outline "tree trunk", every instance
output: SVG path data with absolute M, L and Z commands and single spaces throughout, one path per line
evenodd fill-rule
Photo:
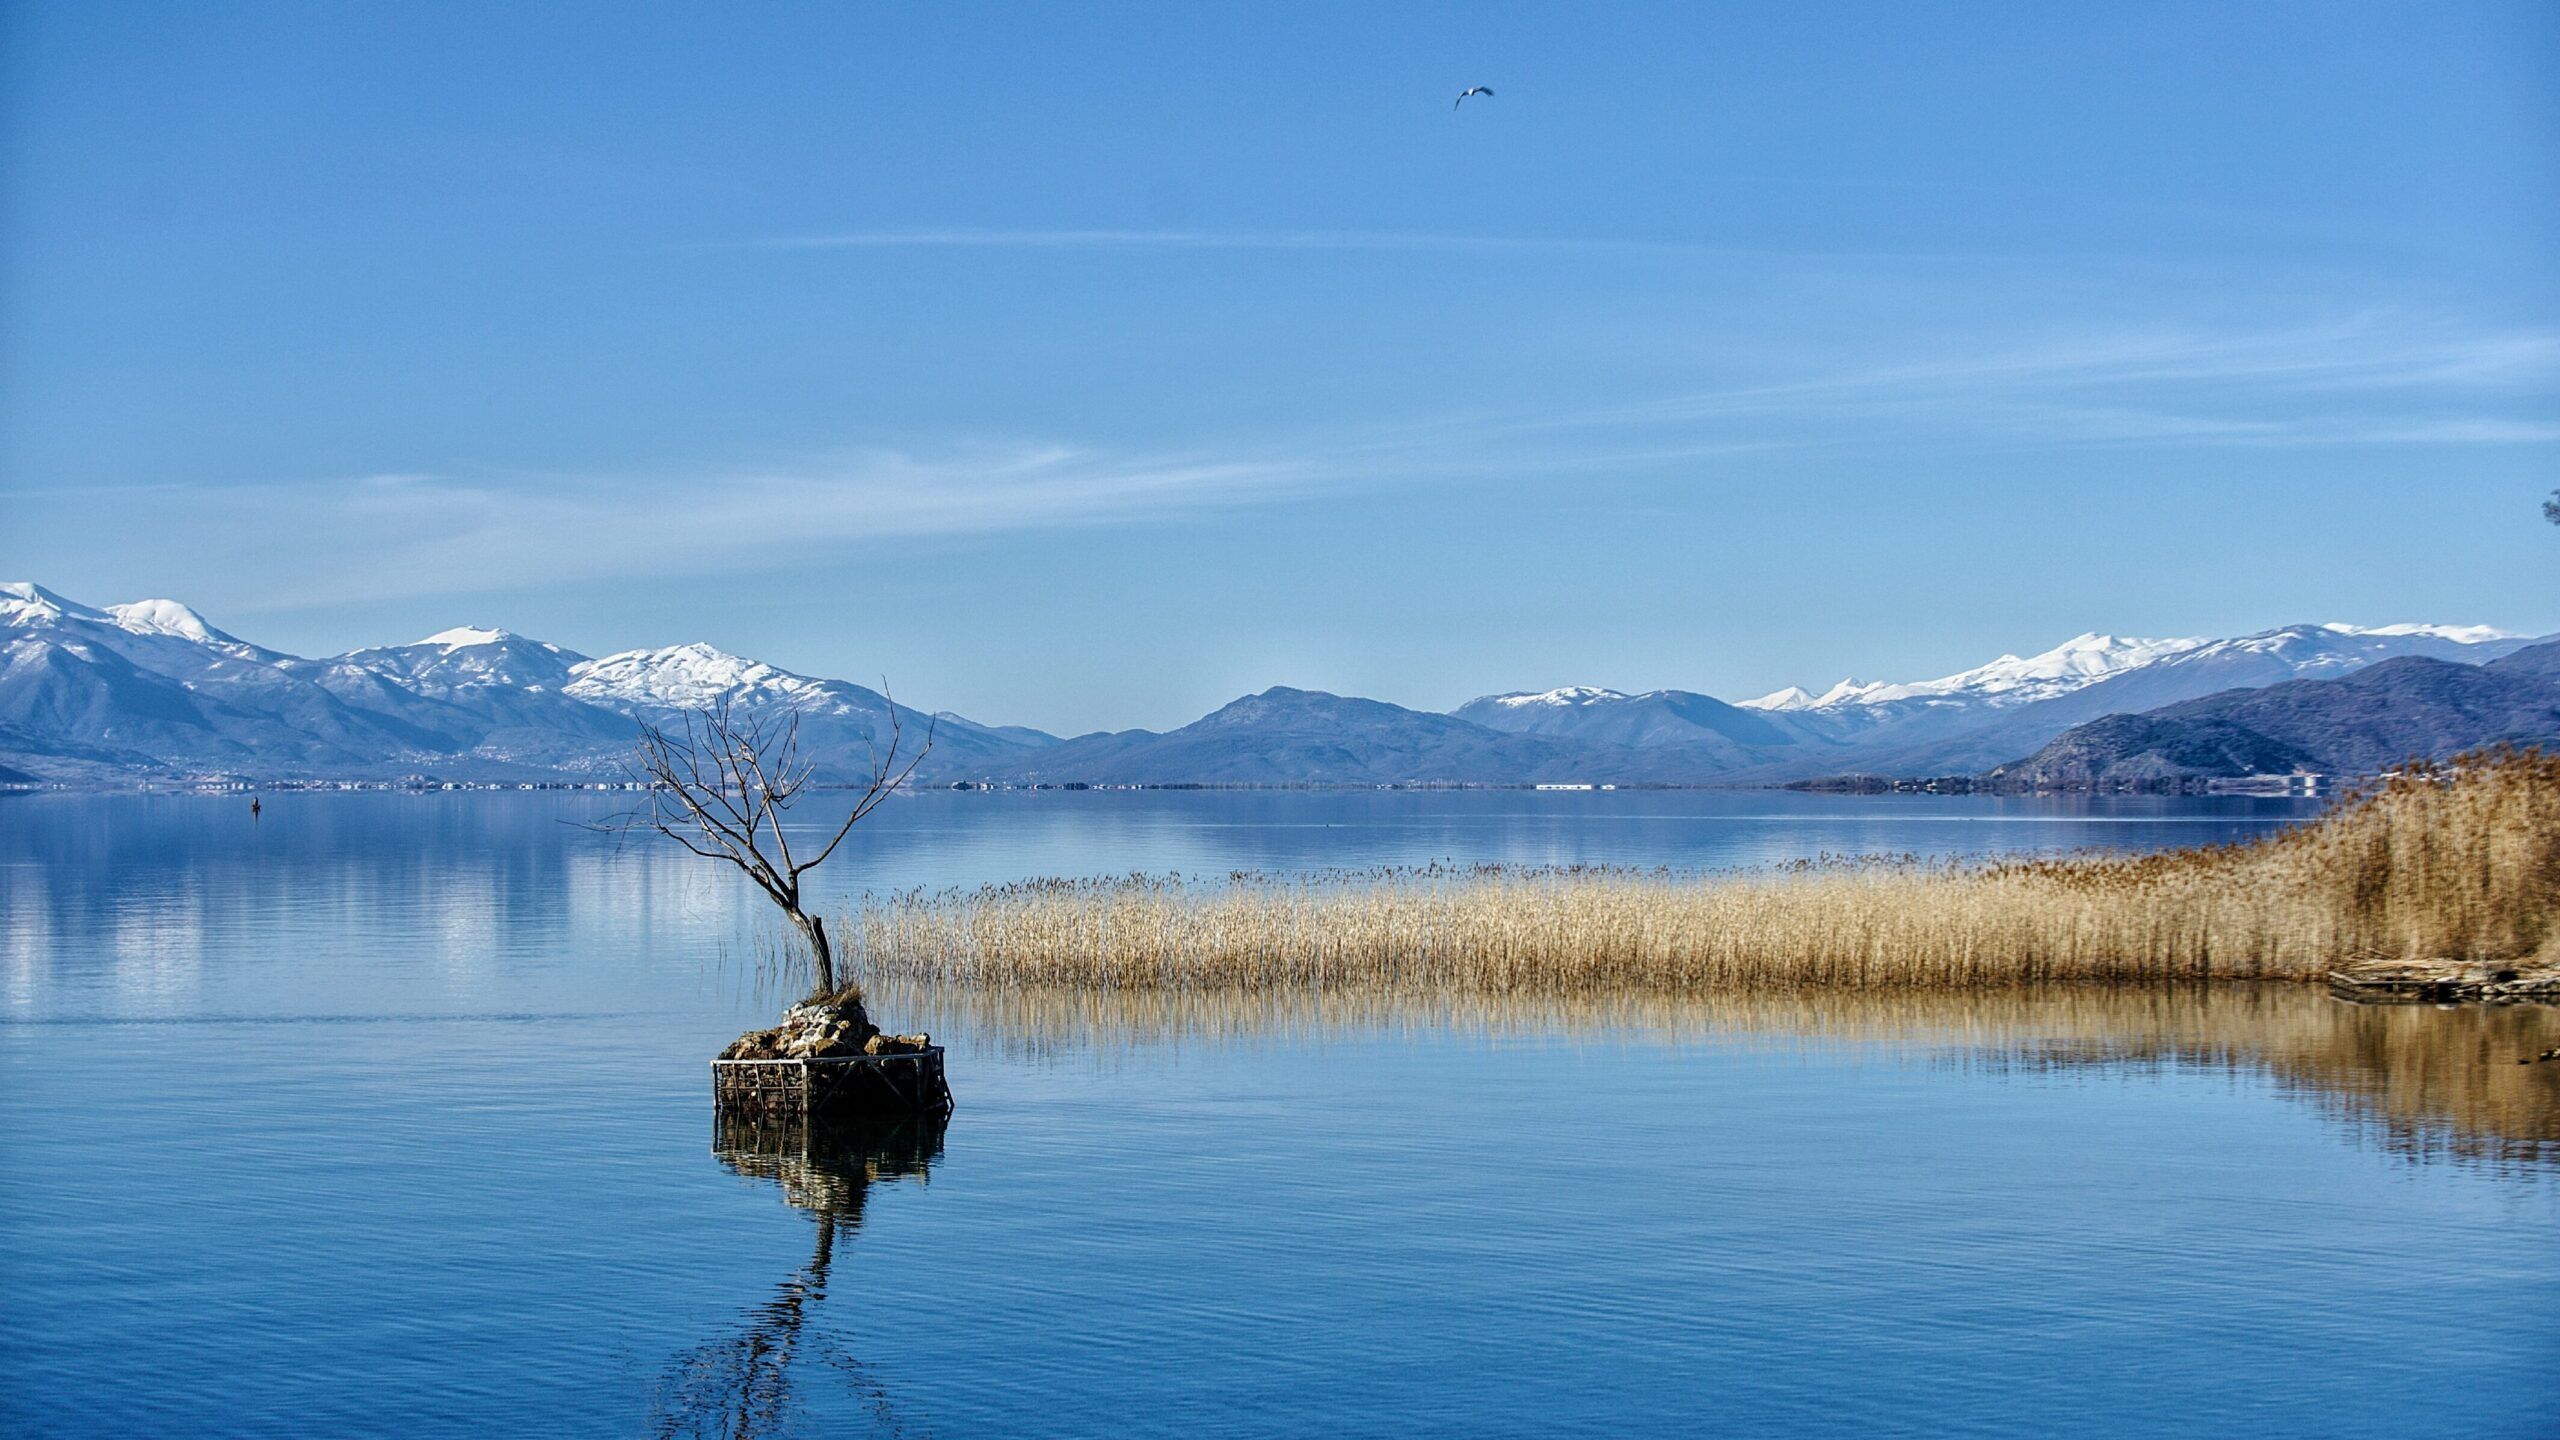
M 815 984 L 814 995 L 832 996 L 838 988 L 830 944 L 826 934 L 822 917 L 808 914 L 793 906 L 789 913 L 792 921 L 802 934 L 810 950 Z

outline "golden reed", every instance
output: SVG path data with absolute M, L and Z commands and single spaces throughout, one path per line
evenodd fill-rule
M 2408 769 L 2344 800 L 2318 820 L 2250 842 L 2138 856 L 1982 863 L 1852 862 L 1802 864 L 1757 877 L 1706 880 L 1643 872 L 1439 867 L 1296 879 L 1239 876 L 1212 888 L 1167 879 L 1055 880 L 874 898 L 843 923 L 856 974 L 868 980 L 985 986 L 1192 988 L 1251 991 L 1393 988 L 1532 994 L 1797 988 L 1986 989 L 2062 984 L 2317 979 L 2342 960 L 2377 957 L 2560 963 L 2560 755 L 2501 749 Z

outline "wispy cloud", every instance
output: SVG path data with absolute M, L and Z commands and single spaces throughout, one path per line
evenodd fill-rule
M 1679 434 L 1767 444 L 1929 440 L 1953 445 L 2196 444 L 2250 445 L 2368 443 L 2469 445 L 2538 444 L 2560 437 L 2560 335 L 2531 331 L 2476 331 L 2442 320 L 2373 313 L 2317 325 L 2229 330 L 2176 326 L 2079 334 L 1652 398 L 1629 404 L 1519 418 L 1507 427 L 1516 434 L 1582 432 Z
M 2300 326 L 2089 329 L 1906 356 L 1593 408 L 1497 409 L 1376 425 L 1320 415 L 1294 435 L 1209 437 L 1154 453 L 1059 442 L 959 442 L 921 449 L 868 449 L 637 473 L 397 473 L 321 482 L 78 490 L 18 488 L 9 497 L 19 534 L 50 536 L 43 570 L 128 569 L 182 579 L 219 554 L 227 572 L 274 576 L 274 591 L 235 600 L 243 610 L 305 608 L 364 598 L 470 593 L 654 574 L 716 575 L 818 563 L 857 547 L 969 535 L 1142 523 L 1350 490 L 1499 484 L 1539 476 L 1722 474 L 1776 452 L 2023 453 L 2080 447 L 2546 446 L 2560 443 L 2560 336 L 2373 311 Z M 78 564 L 84 546 L 113 561 Z
M 1715 246 L 1679 242 L 1560 236 L 1504 236 L 1460 233 L 1332 231 L 1223 231 L 1184 229 L 1004 229 L 924 228 L 872 230 L 706 242 L 695 249 L 790 251 L 869 249 L 1163 249 L 1261 251 L 1316 251 L 1714 254 L 1731 252 Z
M 60 510 L 87 518 L 83 530 L 103 534 L 94 517 L 147 498 L 152 525 L 120 528 L 119 548 L 162 546 L 172 574 L 188 569 L 188 554 L 212 547 L 233 566 L 274 574 L 292 587 L 265 604 L 294 609 L 363 598 L 463 593 L 644 574 L 719 574 L 813 562 L 852 547 L 962 535 L 1150 520 L 1281 496 L 1325 481 L 1313 464 L 1272 459 L 1120 456 L 1066 445 L 973 445 L 935 454 L 869 450 L 763 466 L 613 476 L 388 474 L 324 482 L 19 493 L 30 511 Z

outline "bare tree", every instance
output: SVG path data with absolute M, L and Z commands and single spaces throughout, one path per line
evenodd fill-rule
M 866 733 L 867 777 L 849 813 L 825 841 L 806 853 L 794 850 L 783 816 L 809 788 L 818 767 L 800 751 L 798 709 L 737 713 L 725 698 L 683 714 L 681 727 L 644 722 L 631 767 L 634 779 L 648 784 L 650 799 L 618 820 L 613 829 L 652 828 L 700 856 L 726 861 L 746 873 L 784 913 L 807 946 L 817 996 L 834 995 L 840 988 L 824 920 L 803 907 L 802 878 L 827 860 L 851 829 L 906 783 L 934 744 L 930 721 L 921 745 L 904 758 L 903 722 L 891 701 L 885 750 Z
M 2542 509 L 2545 518 L 2556 525 L 2560 525 L 2560 489 L 2555 489 L 2550 498 L 2543 502 Z

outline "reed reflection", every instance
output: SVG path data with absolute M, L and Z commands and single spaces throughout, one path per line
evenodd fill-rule
M 2138 989 L 2099 987 L 1977 993 L 1837 990 L 1668 996 L 1635 993 L 1565 998 L 1412 990 L 1336 990 L 1298 996 L 1174 990 L 912 987 L 874 981 L 866 988 L 927 1027 L 1024 1056 L 1059 1055 L 1132 1046 L 1320 1042 L 1330 1038 L 1453 1030 L 1516 1038 L 1640 1038 L 1672 1043 L 1743 1039 L 1922 1049 L 1942 1064 L 2032 1072 L 2202 1070 L 2265 1078 L 2365 1140 L 2411 1159 L 2560 1166 L 2560 1060 L 2519 1064 L 2560 1045 L 2560 1007 L 2359 1005 L 2296 984 Z
M 894 1126 L 748 1120 L 723 1114 L 715 1119 L 713 1155 L 738 1175 L 777 1182 L 785 1202 L 812 1215 L 816 1228 L 812 1257 L 778 1284 L 770 1298 L 742 1313 L 737 1331 L 675 1356 L 661 1385 L 653 1434 L 664 1438 L 721 1437 L 736 1440 L 794 1432 L 806 1418 L 804 1408 L 850 1400 L 880 1434 L 902 1432 L 885 1389 L 870 1378 L 845 1343 L 841 1326 L 827 1325 L 825 1305 L 840 1242 L 851 1240 L 873 1186 L 898 1179 L 924 1183 L 942 1152 L 948 1116 L 928 1116 Z M 803 1389 L 814 1375 L 835 1383 L 822 1394 Z

